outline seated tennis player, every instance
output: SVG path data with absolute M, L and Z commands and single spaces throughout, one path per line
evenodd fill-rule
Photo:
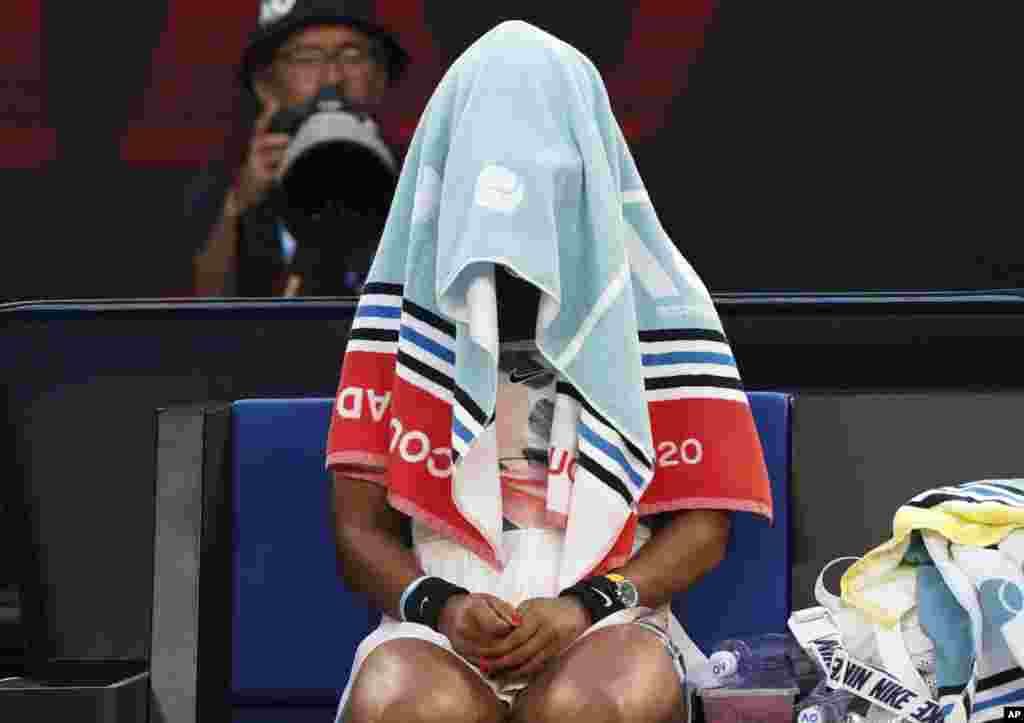
M 673 619 L 669 603 L 723 560 L 733 511 L 772 515 L 769 481 L 750 408 L 728 343 L 708 291 L 662 229 L 612 111 L 605 87 L 594 65 L 576 49 L 525 22 L 504 22 L 483 36 L 453 63 L 428 104 L 409 149 L 393 206 L 352 327 L 328 440 L 327 465 L 333 474 L 339 562 L 343 580 L 383 612 L 382 622 L 359 646 L 337 716 L 344 723 L 511 721 L 662 722 L 686 720 L 685 665 L 701 655 L 683 630 L 702 621 Z

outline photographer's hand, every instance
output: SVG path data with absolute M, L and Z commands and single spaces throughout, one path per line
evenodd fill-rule
M 303 288 L 303 278 L 301 275 L 292 273 L 288 275 L 285 288 L 282 293 L 282 296 L 288 298 L 293 298 L 299 296 Z
M 211 230 L 204 248 L 194 257 L 194 292 L 200 296 L 219 296 L 230 293 L 231 279 L 237 268 L 238 245 L 238 222 L 242 214 L 265 198 L 273 183 L 277 169 L 281 162 L 290 138 L 286 135 L 267 133 L 267 129 L 279 106 L 270 94 L 264 92 L 257 86 L 262 101 L 263 111 L 255 124 L 248 151 L 235 183 L 227 192 L 217 221 Z
M 236 206 L 235 212 L 240 215 L 262 201 L 270 190 L 285 154 L 290 138 L 287 134 L 269 133 L 268 128 L 274 115 L 281 106 L 268 94 L 262 94 L 263 110 L 255 125 L 248 152 L 239 173 L 233 193 Z

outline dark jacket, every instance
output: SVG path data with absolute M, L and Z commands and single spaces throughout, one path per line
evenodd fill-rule
M 280 234 L 281 223 L 271 197 L 245 212 L 239 221 L 239 248 L 236 272 L 235 295 L 246 297 L 265 297 L 278 295 L 283 291 L 288 275 L 294 273 L 303 276 L 302 295 L 333 296 L 357 296 L 374 256 L 386 218 L 382 216 L 363 217 L 350 214 L 323 221 L 317 233 L 307 233 L 305 239 L 293 233 L 298 246 L 290 263 L 286 262 Z M 185 202 L 186 233 L 195 254 L 202 251 L 218 218 L 231 181 L 231 176 L 222 166 L 214 164 L 198 174 L 186 188 Z

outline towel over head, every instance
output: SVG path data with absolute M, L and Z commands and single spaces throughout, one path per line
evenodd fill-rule
M 494 271 L 499 265 L 540 291 L 534 344 L 558 377 L 551 451 L 566 450 L 575 462 L 548 470 L 547 508 L 565 519 L 565 542 L 559 582 L 562 587 L 623 564 L 629 556 L 639 515 L 698 508 L 748 511 L 771 518 L 770 485 L 757 433 L 735 360 L 708 290 L 662 229 L 613 112 L 600 73 L 580 51 L 526 22 L 508 21 L 485 33 L 454 62 L 429 101 L 411 142 L 381 242 L 360 301 L 343 362 L 337 403 L 328 438 L 327 465 L 337 473 L 385 483 L 391 505 L 470 549 L 498 569 L 504 564 L 502 505 L 494 423 L 498 380 L 499 312 Z

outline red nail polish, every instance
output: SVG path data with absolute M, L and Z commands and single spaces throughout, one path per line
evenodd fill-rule
M 489 673 L 489 666 L 487 662 L 485 660 L 481 659 L 479 662 L 479 666 L 481 670 L 485 673 Z

